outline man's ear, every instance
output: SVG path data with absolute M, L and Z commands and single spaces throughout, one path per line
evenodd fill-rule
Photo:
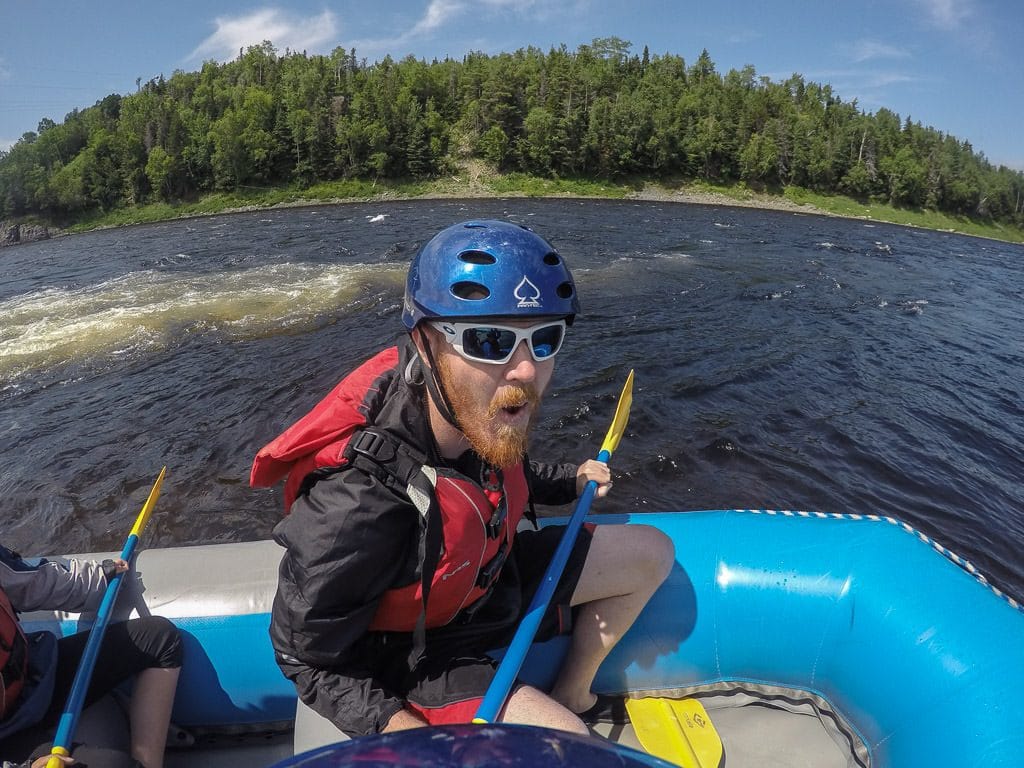
M 426 348 L 431 342 L 430 336 L 425 326 L 421 323 L 411 330 L 410 335 L 416 347 L 421 362 L 425 368 L 430 369 L 430 364 L 431 356 L 426 353 Z

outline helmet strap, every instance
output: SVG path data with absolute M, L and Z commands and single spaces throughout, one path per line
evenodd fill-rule
M 437 364 L 433 354 L 427 334 L 420 329 L 419 340 L 427 360 L 429 373 L 423 378 L 433 403 L 444 420 L 461 432 L 462 428 L 459 424 L 440 378 Z

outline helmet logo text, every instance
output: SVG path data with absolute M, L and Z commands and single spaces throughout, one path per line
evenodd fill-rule
M 522 280 L 517 286 L 514 292 L 514 295 L 519 301 L 516 308 L 537 308 L 541 307 L 540 299 L 541 291 L 524 275 Z

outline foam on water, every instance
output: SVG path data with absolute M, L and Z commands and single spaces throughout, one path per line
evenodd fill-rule
M 366 264 L 331 265 L 283 263 L 220 273 L 197 274 L 144 270 L 80 288 L 50 288 L 0 301 L 0 315 L 5 318 L 0 330 L 0 381 L 10 381 L 23 374 L 74 362 L 169 347 L 188 334 L 215 332 L 233 340 L 262 337 L 286 329 L 314 327 L 318 318 L 370 299 L 384 288 L 392 288 L 403 279 L 401 268 Z

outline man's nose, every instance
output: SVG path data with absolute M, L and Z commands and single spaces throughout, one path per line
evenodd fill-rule
M 505 378 L 511 381 L 532 382 L 536 377 L 536 365 L 527 345 L 527 340 L 523 339 L 518 345 L 508 363 Z

